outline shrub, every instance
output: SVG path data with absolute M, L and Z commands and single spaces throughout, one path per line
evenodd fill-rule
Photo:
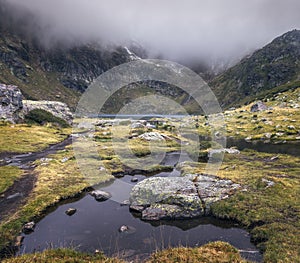
M 43 125 L 47 123 L 52 123 L 58 125 L 63 128 L 69 127 L 69 124 L 64 120 L 60 118 L 55 116 L 51 113 L 47 111 L 40 109 L 33 109 L 35 110 L 31 110 L 26 116 L 25 114 L 25 122 L 28 124 L 36 124 Z

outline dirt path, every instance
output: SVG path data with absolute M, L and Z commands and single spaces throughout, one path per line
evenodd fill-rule
M 26 203 L 27 198 L 33 189 L 36 181 L 37 177 L 36 173 L 34 171 L 34 167 L 33 162 L 39 159 L 55 153 L 60 150 L 62 150 L 68 145 L 72 143 L 72 139 L 71 136 L 66 139 L 58 144 L 52 145 L 42 151 L 27 154 L 23 154 L 11 156 L 5 156 L 5 161 L 6 165 L 11 165 L 19 167 L 24 170 L 24 175 L 20 179 L 16 180 L 12 186 L 0 196 L 0 222 L 13 213 L 17 211 L 20 207 Z

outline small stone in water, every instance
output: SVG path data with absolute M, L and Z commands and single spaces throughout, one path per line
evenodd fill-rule
M 28 234 L 34 231 L 35 225 L 36 224 L 32 221 L 27 223 L 23 226 L 23 232 L 26 234 Z
M 134 177 L 131 179 L 131 182 L 138 182 L 138 178 Z
M 95 199 L 97 201 L 105 201 L 111 198 L 111 194 L 107 192 L 99 190 L 94 190 L 96 191 L 93 191 L 89 194 L 92 195 Z
M 66 211 L 64 212 L 69 216 L 71 216 L 75 214 L 77 210 L 78 209 L 72 208 L 70 208 Z
M 121 202 L 120 205 L 122 206 L 126 206 L 130 205 L 130 201 L 129 200 L 125 200 Z
M 136 229 L 134 227 L 125 225 L 123 225 L 119 228 L 119 232 L 122 233 L 131 234 L 136 232 Z
M 123 225 L 119 228 L 119 232 L 125 232 L 129 230 L 129 227 L 125 225 Z

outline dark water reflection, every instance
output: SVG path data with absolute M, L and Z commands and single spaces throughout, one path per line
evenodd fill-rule
M 165 221 L 155 222 L 147 222 L 143 221 L 135 215 L 130 213 L 128 206 L 121 206 L 120 203 L 110 200 L 103 202 L 97 202 L 94 198 L 87 194 L 80 199 L 70 203 L 63 203 L 55 210 L 51 212 L 38 223 L 35 230 L 32 234 L 26 236 L 20 251 L 23 253 L 29 253 L 35 251 L 39 251 L 51 247 L 74 247 L 82 251 L 93 252 L 97 249 L 103 250 L 108 255 L 120 256 L 128 260 L 136 260 L 140 261 L 156 250 L 171 247 L 182 245 L 187 246 L 199 246 L 211 241 L 215 241 L 220 240 L 228 242 L 242 251 L 242 255 L 248 259 L 257 261 L 261 261 L 262 257 L 256 248 L 250 241 L 249 233 L 230 222 L 218 220 L 210 217 L 188 220 Z M 114 195 L 115 193 L 120 194 L 120 185 L 134 186 L 131 180 L 132 176 L 127 175 L 123 178 L 102 186 L 102 189 L 110 192 Z M 178 162 L 179 154 L 173 153 L 169 153 L 162 164 L 169 165 L 174 165 Z M 123 225 L 127 225 L 136 230 L 131 233 L 120 233 L 119 228 Z M 64 213 L 70 207 L 78 209 L 76 213 L 70 217 Z M 122 200 L 129 198 L 129 191 L 123 191 Z M 141 175 L 134 175 L 139 181 L 142 180 L 147 176 Z M 171 173 L 172 176 L 178 176 L 179 172 L 174 169 Z M 170 176 L 169 173 L 164 172 L 155 176 Z M 181 155 L 181 161 L 187 158 L 187 156 Z
M 82 251 L 94 252 L 96 248 L 102 250 L 108 255 L 114 255 L 120 253 L 125 253 L 129 259 L 133 259 L 137 256 L 141 258 L 144 258 L 157 249 L 181 245 L 188 246 L 198 246 L 211 241 L 222 240 L 230 243 L 239 249 L 248 252 L 242 253 L 246 258 L 259 261 L 261 260 L 261 256 L 255 247 L 250 241 L 250 237 L 248 232 L 228 222 L 219 220 L 212 218 L 204 218 L 189 220 L 158 222 L 144 222 L 129 212 L 127 206 L 121 206 L 117 202 L 109 201 L 98 203 L 91 195 L 87 195 L 80 200 L 70 204 L 66 204 L 62 205 L 39 222 L 35 230 L 32 234 L 26 236 L 21 251 L 27 253 L 51 247 L 75 247 Z M 121 225 L 126 225 L 134 227 L 136 231 L 130 234 L 122 233 L 118 231 Z M 77 208 L 77 213 L 70 217 L 64 213 L 70 207 Z

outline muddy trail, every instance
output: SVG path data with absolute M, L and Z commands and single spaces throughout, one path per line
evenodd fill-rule
M 17 211 L 17 209 L 26 203 L 27 198 L 33 189 L 37 178 L 37 174 L 34 171 L 35 166 L 33 162 L 39 159 L 44 158 L 49 155 L 55 153 L 60 150 L 62 150 L 68 145 L 72 144 L 72 138 L 70 135 L 68 138 L 61 142 L 50 146 L 43 150 L 42 151 L 24 154 L 20 154 L 11 156 L 10 154 L 5 156 L 0 164 L 1 166 L 6 165 L 16 166 L 22 169 L 24 173 L 20 179 L 16 180 L 12 186 L 0 196 L 0 222 L 13 213 Z

